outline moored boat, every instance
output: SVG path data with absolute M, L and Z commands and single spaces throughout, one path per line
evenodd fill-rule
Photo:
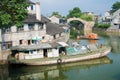
M 46 65 L 59 64 L 73 62 L 82 61 L 89 60 L 97 58 L 100 58 L 106 56 L 111 50 L 111 48 L 107 46 L 103 46 L 95 45 L 91 44 L 93 45 L 81 45 L 83 46 L 78 45 L 74 45 L 70 46 L 63 42 L 59 42 L 58 44 L 59 44 L 57 48 L 55 46 L 54 48 L 49 45 L 50 46 L 46 45 L 45 47 L 45 44 L 42 44 L 43 51 L 41 51 L 41 49 L 40 44 L 38 48 L 37 46 L 33 48 L 34 47 L 23 47 L 25 48 L 16 47 L 13 51 L 12 56 L 9 57 L 9 62 L 10 64 L 25 65 Z M 29 53 L 32 51 L 33 51 L 33 54 Z M 44 45 L 44 49 L 43 46 L 43 45 Z M 24 54 L 23 52 L 24 49 Z M 39 49 L 40 47 L 40 51 Z

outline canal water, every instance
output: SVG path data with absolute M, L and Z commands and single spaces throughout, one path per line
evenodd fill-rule
M 26 66 L 22 67 L 18 66 L 14 67 L 9 67 L 8 65 L 4 65 L 0 66 L 0 80 L 120 80 L 120 36 L 118 35 L 101 35 L 100 40 L 97 41 L 97 43 L 104 44 L 108 45 L 112 47 L 112 51 L 106 56 L 108 57 L 104 57 L 100 59 L 98 59 L 87 61 L 81 62 L 71 63 L 60 65 L 42 66 Z M 95 41 L 81 40 L 80 41 L 81 44 L 91 43 L 95 43 Z

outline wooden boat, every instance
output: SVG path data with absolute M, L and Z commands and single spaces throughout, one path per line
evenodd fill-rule
M 93 40 L 99 40 L 99 38 L 97 34 L 93 33 L 90 34 L 86 36 L 80 36 L 80 39 L 84 39 Z
M 80 39 L 84 39 L 91 40 L 99 40 L 98 36 L 97 38 L 92 38 L 84 36 L 80 36 Z
M 30 59 L 26 59 L 20 60 L 12 58 L 9 59 L 9 64 L 20 65 L 42 65 L 40 66 L 45 65 L 60 64 L 74 62 L 89 60 L 103 57 L 107 55 L 111 50 L 111 48 L 106 46 L 102 46 L 101 48 L 101 46 L 95 49 L 94 47 L 91 47 L 87 45 L 88 46 L 82 46 L 82 48 L 80 49 L 76 50 L 78 49 L 74 49 L 75 47 L 74 47 L 71 49 L 70 47 L 66 49 L 68 50 L 67 52 L 69 53 L 62 55 L 59 56 L 59 57 L 41 58 Z M 73 48 L 74 50 L 73 52 Z M 82 49 L 82 52 L 81 50 Z

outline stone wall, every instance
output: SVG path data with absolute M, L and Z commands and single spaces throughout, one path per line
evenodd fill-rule
M 91 22 L 86 22 L 86 24 L 84 26 L 84 35 L 86 36 L 90 34 L 91 32 L 92 34 L 92 27 L 94 26 L 94 22 L 90 21 Z
M 67 23 L 71 23 L 70 22 L 75 20 L 79 21 L 84 24 L 84 35 L 86 36 L 90 34 L 91 32 L 92 34 L 92 27 L 94 26 L 94 22 L 92 21 L 87 21 L 80 19 L 82 18 L 77 18 L 73 17 L 75 18 L 69 18 L 67 21 Z

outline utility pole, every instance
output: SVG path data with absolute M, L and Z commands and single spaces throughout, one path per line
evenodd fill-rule
M 0 60 L 2 60 L 2 33 L 0 28 Z

